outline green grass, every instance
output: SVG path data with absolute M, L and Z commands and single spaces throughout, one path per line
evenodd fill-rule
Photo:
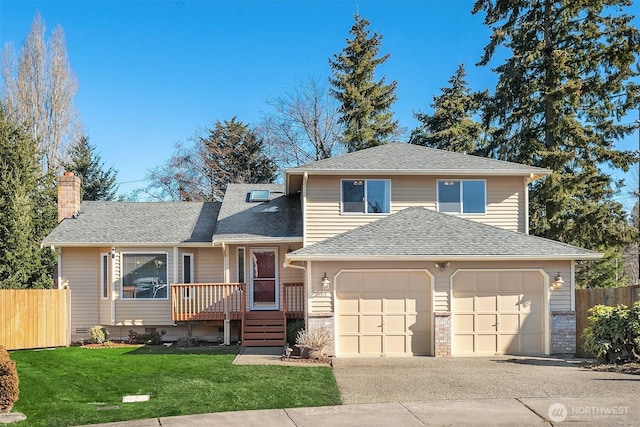
M 65 426 L 211 412 L 331 405 L 340 404 L 340 395 L 330 367 L 266 366 L 232 366 L 235 354 L 222 354 L 199 348 L 184 350 L 160 347 L 87 349 L 78 347 L 39 351 L 28 350 L 11 352 L 11 358 L 16 361 L 20 382 L 20 398 L 13 408 L 28 417 L 20 426 Z M 123 395 L 150 394 L 150 402 L 122 403 Z M 120 410 L 97 410 L 97 407 L 120 405 Z

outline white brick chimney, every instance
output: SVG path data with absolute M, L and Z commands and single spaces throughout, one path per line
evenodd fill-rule
M 73 172 L 64 172 L 64 175 L 58 177 L 58 222 L 60 223 L 63 219 L 72 217 L 78 214 L 80 207 L 81 200 L 80 196 L 81 190 L 81 181 L 79 177 L 75 176 Z

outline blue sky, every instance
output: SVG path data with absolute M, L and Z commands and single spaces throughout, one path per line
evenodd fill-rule
M 30 28 L 37 9 L 47 25 L 47 35 L 59 24 L 65 32 L 70 63 L 80 83 L 76 103 L 91 143 L 96 145 L 106 165 L 117 169 L 121 193 L 145 185 L 144 178 L 147 170 L 164 162 L 171 156 L 175 142 L 185 142 L 200 129 L 237 116 L 239 120 L 255 125 L 270 109 L 266 100 L 279 96 L 295 82 L 314 76 L 325 83 L 331 72 L 327 60 L 343 48 L 357 10 L 371 22 L 370 29 L 384 35 L 381 53 L 391 53 L 389 60 L 377 69 L 377 74 L 398 82 L 397 101 L 392 108 L 401 125 L 411 130 L 419 123 L 412 117 L 415 110 L 430 111 L 430 104 L 460 63 L 466 64 L 470 86 L 475 89 L 492 88 L 496 78 L 488 67 L 475 67 L 491 31 L 482 24 L 483 14 L 471 15 L 473 0 L 381 1 L 173 1 L 58 1 L 0 0 L 0 45 L 11 41 L 19 48 Z M 621 144 L 621 148 L 636 149 L 639 139 L 635 134 Z M 632 200 L 624 194 L 621 201 Z

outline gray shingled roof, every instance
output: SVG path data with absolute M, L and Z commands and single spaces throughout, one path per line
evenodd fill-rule
M 218 218 L 218 224 L 214 238 L 214 242 L 243 242 L 248 241 L 255 242 L 277 240 L 301 241 L 303 233 L 302 228 L 302 218 L 299 194 L 288 196 L 283 195 L 284 186 L 275 184 L 230 184 L 226 190 Z M 249 202 L 248 196 L 251 190 L 267 189 L 271 191 L 271 199 L 267 202 Z
M 494 174 L 513 175 L 527 175 L 531 173 L 535 175 L 549 175 L 551 171 L 541 168 L 476 156 L 435 149 L 406 143 L 391 143 L 331 158 L 322 160 L 306 165 L 286 170 L 288 174 L 300 174 L 304 172 L 329 172 L 350 171 L 361 172 L 365 171 L 384 172 L 392 171 L 415 174 L 439 174 L 443 173 L 496 175 Z
M 86 201 L 81 204 L 80 212 L 77 217 L 63 220 L 43 241 L 44 245 L 86 245 L 151 244 L 211 244 L 221 202 L 98 202 Z
M 522 233 L 514 232 L 420 207 L 413 207 L 358 228 L 287 254 L 290 260 L 326 259 L 335 260 L 364 259 L 368 257 L 378 257 L 386 259 L 505 259 L 585 259 L 600 258 L 601 254 L 577 247 Z

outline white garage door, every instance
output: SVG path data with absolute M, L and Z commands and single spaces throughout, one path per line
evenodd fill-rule
M 453 328 L 453 350 L 455 355 L 534 354 L 544 354 L 545 330 L 544 315 L 545 311 L 544 288 L 545 279 L 541 273 L 536 271 L 458 271 L 453 278 L 452 324 Z
M 432 329 L 431 322 L 432 313 L 431 304 L 431 277 L 424 271 L 350 271 L 340 273 L 336 280 L 337 302 L 337 316 L 336 320 L 337 334 L 336 351 L 339 356 L 392 356 L 425 355 L 431 354 Z

